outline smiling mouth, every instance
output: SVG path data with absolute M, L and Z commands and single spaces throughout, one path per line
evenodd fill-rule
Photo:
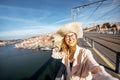
M 70 41 L 69 44 L 75 43 L 74 42 L 74 41 Z

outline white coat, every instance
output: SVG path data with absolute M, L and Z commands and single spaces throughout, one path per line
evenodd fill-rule
M 99 65 L 95 60 L 93 57 L 93 56 L 90 50 L 77 46 L 74 56 L 74 60 L 72 68 L 72 70 L 70 70 L 69 57 L 68 55 L 62 52 L 58 52 L 57 50 L 53 49 L 52 57 L 57 59 L 61 59 L 62 57 L 62 62 L 65 66 L 67 71 L 67 80 L 93 80 L 91 79 L 100 80 L 117 80 L 119 79 L 115 78 L 105 71 L 104 67 Z M 91 73 L 94 71 L 96 70 L 94 69 L 99 69 L 99 71 L 97 73 L 93 74 Z

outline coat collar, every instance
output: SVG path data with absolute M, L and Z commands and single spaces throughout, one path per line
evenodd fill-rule
M 79 53 L 80 48 L 77 44 L 76 49 L 74 56 L 74 59 L 76 59 Z

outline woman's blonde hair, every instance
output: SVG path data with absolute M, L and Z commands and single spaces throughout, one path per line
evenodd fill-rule
M 77 34 L 77 38 L 82 38 L 83 36 L 83 30 L 81 26 L 82 26 L 82 23 L 78 22 L 73 22 L 66 24 L 63 26 L 53 35 L 54 39 L 54 45 L 58 47 L 59 47 L 59 50 L 61 46 L 62 40 L 67 33 L 72 32 L 76 33 Z M 63 39 L 63 41 L 64 41 L 64 40 Z
M 69 48 L 67 44 L 66 43 L 65 38 L 66 36 L 66 34 L 62 40 L 60 51 L 62 51 L 66 53 L 67 53 Z M 77 39 L 77 34 L 74 32 L 70 32 L 73 33 L 76 35 L 77 40 L 78 38 Z M 77 41 L 77 45 L 78 44 L 78 40 Z
M 74 61 L 74 55 L 76 48 L 76 47 L 75 45 L 72 49 L 73 51 L 72 52 L 68 54 L 69 47 L 66 43 L 65 38 L 66 36 L 66 34 L 62 40 L 61 48 L 60 51 L 65 52 L 63 53 L 69 55 L 69 59 L 71 63 L 72 62 Z M 78 45 L 78 41 L 77 34 L 73 32 L 72 32 L 73 33 L 76 35 L 77 43 Z

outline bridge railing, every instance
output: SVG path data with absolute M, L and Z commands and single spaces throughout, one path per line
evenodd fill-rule
M 119 74 L 120 74 L 120 52 L 118 52 L 106 46 L 103 45 L 105 44 L 102 44 L 92 39 L 85 36 L 84 35 L 84 40 L 89 43 L 91 44 L 92 48 L 95 48 L 95 43 L 96 43 L 106 48 L 115 53 L 116 53 L 116 61 L 115 72 Z

